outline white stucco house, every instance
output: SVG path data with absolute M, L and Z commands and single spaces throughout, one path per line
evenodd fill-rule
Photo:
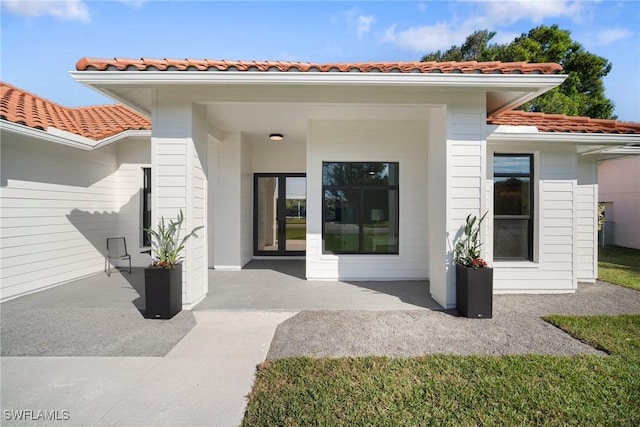
M 640 249 L 640 146 L 615 150 L 611 154 L 611 158 L 600 162 L 598 166 L 599 194 L 599 201 L 605 205 L 605 220 L 607 224 L 606 232 L 613 235 L 605 237 L 606 241 L 619 246 L 630 248 Z
M 495 292 L 574 292 L 579 281 L 594 282 L 597 276 L 597 162 L 604 151 L 640 142 L 640 124 L 511 111 L 523 103 L 561 84 L 565 78 L 558 64 L 492 63 L 350 63 L 328 64 L 195 60 L 82 58 L 71 75 L 77 81 L 127 106 L 68 109 L 6 84 L 2 87 L 1 137 L 2 299 L 10 298 L 102 271 L 105 237 L 126 235 L 135 265 L 145 266 L 149 260 L 141 227 L 184 210 L 187 230 L 204 224 L 205 230 L 188 242 L 183 277 L 183 300 L 186 309 L 198 303 L 208 292 L 208 268 L 237 270 L 256 257 L 305 257 L 308 280 L 429 280 L 432 297 L 445 308 L 456 305 L 452 248 L 467 215 L 486 213 L 483 256 L 494 268 Z

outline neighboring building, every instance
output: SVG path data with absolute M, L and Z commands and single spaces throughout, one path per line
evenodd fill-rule
M 606 241 L 619 246 L 640 249 L 640 156 L 636 155 L 632 157 L 621 157 L 603 161 L 598 165 L 599 201 L 605 205 L 605 220 L 607 224 L 606 232 L 612 232 L 612 236 L 605 237 Z
M 306 277 L 311 280 L 366 280 L 429 279 L 431 295 L 444 307 L 455 306 L 455 284 L 452 248 L 467 215 L 487 212 L 483 256 L 494 268 L 495 292 L 574 292 L 578 281 L 594 281 L 597 276 L 597 160 L 603 151 L 640 142 L 640 124 L 510 111 L 523 103 L 559 85 L 566 77 L 557 64 L 494 63 L 412 63 L 310 64 L 304 63 L 82 58 L 72 77 L 139 112 L 140 116 L 121 106 L 66 109 L 7 85 L 2 88 L 2 254 L 2 299 L 101 271 L 105 237 L 125 234 L 138 267 L 148 263 L 141 227 L 184 210 L 187 230 L 203 224 L 207 228 L 187 244 L 183 292 L 185 307 L 192 307 L 208 293 L 207 268 L 240 269 L 254 257 L 298 255 L 306 258 Z M 64 127 L 69 116 L 79 123 L 74 127 Z M 86 134 L 105 127 L 110 122 L 109 132 Z

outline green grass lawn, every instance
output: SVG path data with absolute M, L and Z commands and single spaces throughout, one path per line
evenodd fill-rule
M 638 290 L 640 291 L 640 250 L 613 246 L 599 247 L 599 264 L 598 262 L 599 275 L 598 279 L 604 281 Z
M 609 352 L 612 356 L 554 356 L 536 355 L 495 357 L 438 355 L 415 358 L 366 357 L 362 358 L 287 358 L 260 365 L 242 426 L 417 426 L 434 425 L 475 426 L 479 425 L 640 426 L 640 315 L 629 316 L 576 318 L 555 316 L 548 320 L 566 331 Z

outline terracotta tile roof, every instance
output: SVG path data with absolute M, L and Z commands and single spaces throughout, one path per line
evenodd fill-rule
M 378 62 L 356 63 L 331 63 L 323 64 L 300 62 L 262 61 L 234 61 L 202 59 L 161 59 L 145 58 L 137 59 L 117 58 L 111 59 L 91 58 L 83 57 L 77 63 L 75 68 L 79 71 L 249 71 L 266 72 L 270 71 L 291 72 L 368 72 L 397 73 L 461 73 L 468 74 L 472 73 L 489 74 L 552 74 L 562 71 L 562 67 L 555 63 L 534 63 L 516 62 L 512 63 L 471 61 L 465 62 Z
M 73 108 L 63 106 L 3 82 L 0 82 L 0 119 L 38 129 L 44 130 L 51 127 L 95 140 L 100 140 L 117 134 L 126 130 L 151 130 L 151 123 L 147 118 L 133 111 L 122 105 L 109 105 Z
M 626 122 L 622 122 L 614 120 L 598 119 L 583 117 L 568 116 L 559 114 L 552 114 L 536 113 L 513 110 L 502 113 L 494 117 L 489 117 L 486 123 L 496 125 L 531 126 L 536 126 L 539 131 L 546 132 L 594 133 L 631 134 L 640 134 L 640 123 Z

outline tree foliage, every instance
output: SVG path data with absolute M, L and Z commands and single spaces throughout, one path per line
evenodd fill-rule
M 617 118 L 613 115 L 614 103 L 605 96 L 603 78 L 611 71 L 612 65 L 607 59 L 589 52 L 578 42 L 571 38 L 570 31 L 561 29 L 557 25 L 547 26 L 541 25 L 518 37 L 510 43 L 505 44 L 489 43 L 496 33 L 485 30 L 478 30 L 468 36 L 464 43 L 459 46 L 453 46 L 445 51 L 436 51 L 423 56 L 422 61 L 489 61 L 541 63 L 552 62 L 561 64 L 568 77 L 562 85 L 523 105 L 521 109 L 528 111 L 563 114 L 574 116 L 584 116 L 608 119 Z

